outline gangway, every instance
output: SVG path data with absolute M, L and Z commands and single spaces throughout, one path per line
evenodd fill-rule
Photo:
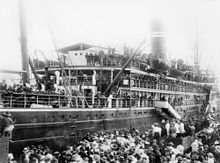
M 171 115 L 173 118 L 180 119 L 181 119 L 181 117 L 177 111 L 167 102 L 169 101 L 155 101 L 155 106 L 156 108 L 160 108 L 161 109 L 163 114 L 168 112 L 170 116 Z

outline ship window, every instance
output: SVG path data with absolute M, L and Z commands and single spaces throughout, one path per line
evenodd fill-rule
M 65 115 L 61 115 L 60 117 L 61 121 L 64 121 L 65 119 Z
M 14 117 L 12 117 L 12 122 L 15 123 L 16 122 L 16 118 Z
M 138 112 L 138 114 L 142 114 L 142 112 Z
M 98 118 L 98 114 L 96 114 L 96 118 Z
M 104 114 L 102 114 L 103 119 L 104 118 Z
M 53 122 L 55 118 L 53 117 L 55 116 L 48 116 L 48 121 L 52 122 L 52 120 Z
M 112 112 L 111 116 L 113 117 L 114 115 Z
M 33 117 L 32 116 L 31 121 L 32 123 L 36 123 L 37 121 L 37 116 Z
M 75 56 L 77 56 L 77 53 L 75 53 Z
M 82 53 L 79 54 L 82 55 Z

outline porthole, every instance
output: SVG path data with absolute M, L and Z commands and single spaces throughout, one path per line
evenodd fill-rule
M 12 117 L 12 122 L 15 123 L 16 123 L 16 118 L 14 117 Z
M 64 121 L 65 119 L 65 115 L 61 115 L 60 118 L 61 121 Z
M 53 117 L 55 116 L 48 116 L 47 120 L 50 122 L 53 122 L 55 118 Z
M 37 121 L 37 116 L 33 116 L 35 117 L 31 117 L 31 121 L 32 123 L 36 123 Z

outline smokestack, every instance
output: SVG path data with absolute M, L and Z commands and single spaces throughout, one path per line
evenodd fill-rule
M 161 20 L 157 19 L 156 18 L 153 22 L 152 20 L 151 31 L 151 39 L 152 47 L 151 52 L 154 57 L 155 58 L 160 60 L 161 61 L 166 62 L 167 59 L 165 45 L 165 36 L 163 32 L 164 32 L 163 29 Z

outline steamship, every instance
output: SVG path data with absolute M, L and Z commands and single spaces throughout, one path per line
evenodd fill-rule
M 187 65 L 181 62 L 168 63 L 164 43 L 164 37 L 161 26 L 157 22 L 152 26 L 151 47 L 151 54 L 142 54 L 141 48 L 143 44 L 134 51 L 125 48 L 124 52 L 119 52 L 114 49 L 107 48 L 84 43 L 80 43 L 76 44 L 56 50 L 59 56 L 57 61 L 53 61 L 47 60 L 44 62 L 37 59 L 31 60 L 27 53 L 26 39 L 25 32 L 21 30 L 21 39 L 23 68 L 22 75 L 23 83 L 29 83 L 28 78 L 29 65 L 36 80 L 37 90 L 33 87 L 24 87 L 19 91 L 1 90 L 0 103 L 1 107 L 0 112 L 10 112 L 15 126 L 10 140 L 11 144 L 26 144 L 40 142 L 53 142 L 53 144 L 62 145 L 71 142 L 75 142 L 81 139 L 87 133 L 119 130 L 132 128 L 143 130 L 150 128 L 153 123 L 159 122 L 163 119 L 178 118 L 176 119 L 188 118 L 201 113 L 207 105 L 210 98 L 210 93 L 216 82 L 213 72 L 201 70 L 197 67 Z M 215 95 L 218 97 L 219 93 L 215 91 Z

